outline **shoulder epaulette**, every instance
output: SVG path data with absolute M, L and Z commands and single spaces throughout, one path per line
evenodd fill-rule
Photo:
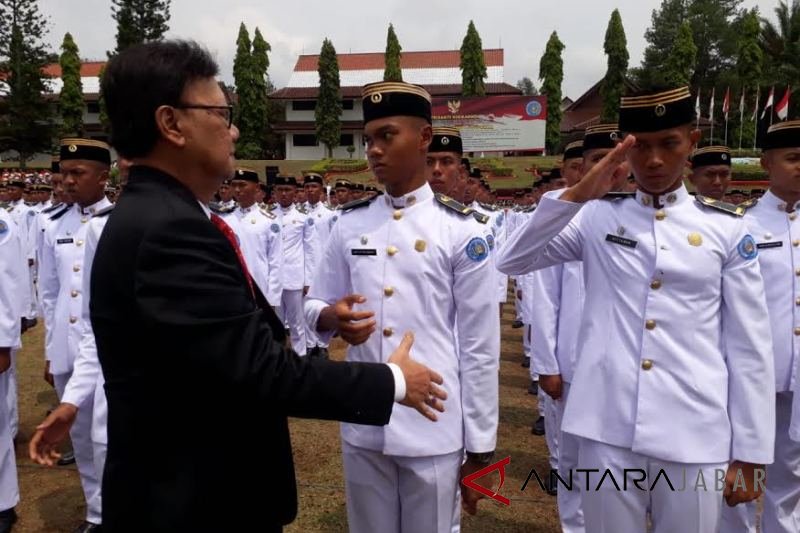
M 438 203 L 454 211 L 463 216 L 471 216 L 480 223 L 485 224 L 490 221 L 490 217 L 473 209 L 473 208 L 467 206 L 444 194 L 436 193 L 435 198 Z
M 369 198 L 365 197 L 360 199 L 349 202 L 342 205 L 340 207 L 343 212 L 349 212 L 355 209 L 361 208 L 366 206 L 370 204 L 376 197 Z
M 609 192 L 600 199 L 610 201 L 614 201 L 622 199 L 631 198 L 635 196 L 635 192 L 624 192 L 619 191 L 615 192 Z
M 260 208 L 259 210 L 261 214 L 270 219 L 274 219 L 278 217 L 275 214 L 264 208 Z
M 497 211 L 497 209 L 493 206 L 488 204 L 480 203 L 478 204 L 484 209 L 488 211 L 493 212 Z
M 531 205 L 524 208 L 519 212 L 522 213 L 530 213 L 534 211 L 535 211 L 536 207 L 535 205 Z
M 115 203 L 110 205 L 98 211 L 94 214 L 93 218 L 102 217 L 107 215 L 113 211 L 115 207 Z
M 698 203 L 716 210 L 721 211 L 734 216 L 741 217 L 745 214 L 748 208 L 747 207 L 739 206 L 697 194 L 695 198 Z
M 209 204 L 209 209 L 213 212 L 220 215 L 226 215 L 231 213 L 236 210 L 236 206 L 230 207 L 223 207 L 218 204 Z
M 10 206 L 11 205 L 7 202 L 0 202 L 0 209 L 4 209 L 9 210 Z
M 753 198 L 745 201 L 739 204 L 738 203 L 738 207 L 743 207 L 747 210 L 748 210 L 756 206 L 758 202 L 758 198 Z
M 305 215 L 306 215 L 309 213 L 304 206 L 295 206 L 296 210 L 301 213 Z
M 64 205 L 63 203 L 59 203 L 50 206 L 42 210 L 42 214 L 47 214 L 56 210 L 60 208 Z
M 62 210 L 58 211 L 49 218 L 52 221 L 58 220 L 68 212 L 72 206 L 70 205 L 64 205 Z

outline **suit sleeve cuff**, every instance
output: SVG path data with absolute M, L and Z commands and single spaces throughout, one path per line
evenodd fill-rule
M 395 390 L 394 399 L 395 402 L 401 402 L 405 398 L 406 394 L 406 382 L 402 371 L 398 365 L 393 363 L 387 363 L 392 372 L 394 379 Z

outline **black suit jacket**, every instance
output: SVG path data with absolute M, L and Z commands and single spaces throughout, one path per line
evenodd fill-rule
M 394 385 L 392 373 L 386 365 L 339 363 L 301 358 L 284 346 L 284 327 L 268 306 L 259 306 L 254 299 L 231 244 L 210 221 L 190 191 L 172 177 L 154 169 L 140 166 L 132 168 L 128 184 L 106 225 L 96 251 L 91 280 L 91 317 L 108 400 L 108 448 L 103 484 L 103 518 L 105 532 L 264 531 L 267 527 L 289 523 L 296 515 L 296 485 L 286 416 L 332 419 L 372 425 L 387 424 L 393 407 Z

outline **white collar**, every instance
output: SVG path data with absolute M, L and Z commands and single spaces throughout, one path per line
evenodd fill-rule
M 682 182 L 679 188 L 670 192 L 658 195 L 653 195 L 646 193 L 639 189 L 636 192 L 636 199 L 639 204 L 647 207 L 651 207 L 655 209 L 660 209 L 677 205 L 681 203 L 690 197 L 684 184 Z
M 388 206 L 395 208 L 399 208 L 410 207 L 416 204 L 433 198 L 434 194 L 428 183 L 426 181 L 421 187 L 400 197 L 394 197 L 388 194 L 388 193 L 384 195 L 385 201 Z

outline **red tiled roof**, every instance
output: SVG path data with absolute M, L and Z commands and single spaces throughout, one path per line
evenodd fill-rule
M 295 88 L 297 87 L 287 87 L 269 94 L 270 97 L 276 99 L 313 99 L 317 98 L 319 90 L 317 87 Z M 429 85 L 424 88 L 433 96 L 461 96 L 461 84 L 449 84 L 447 85 Z M 486 85 L 486 95 L 518 95 L 522 93 L 517 87 L 504 83 L 490 83 Z M 361 98 L 361 87 L 342 87 L 340 91 L 342 98 Z
M 82 77 L 99 77 L 101 69 L 105 66 L 106 62 L 104 61 L 88 61 L 82 63 L 80 73 Z M 61 76 L 61 67 L 57 62 L 46 66 L 43 71 L 46 76 L 56 78 Z
M 445 51 L 433 51 L 401 52 L 401 69 L 427 68 L 457 68 L 460 64 L 460 52 L 456 50 L 449 50 Z M 385 69 L 384 52 L 370 53 L 338 54 L 337 57 L 340 70 L 372 70 Z M 317 71 L 319 55 L 301 55 L 294 68 L 295 72 L 306 71 Z M 504 49 L 489 49 L 484 51 L 484 58 L 487 67 L 504 65 Z

